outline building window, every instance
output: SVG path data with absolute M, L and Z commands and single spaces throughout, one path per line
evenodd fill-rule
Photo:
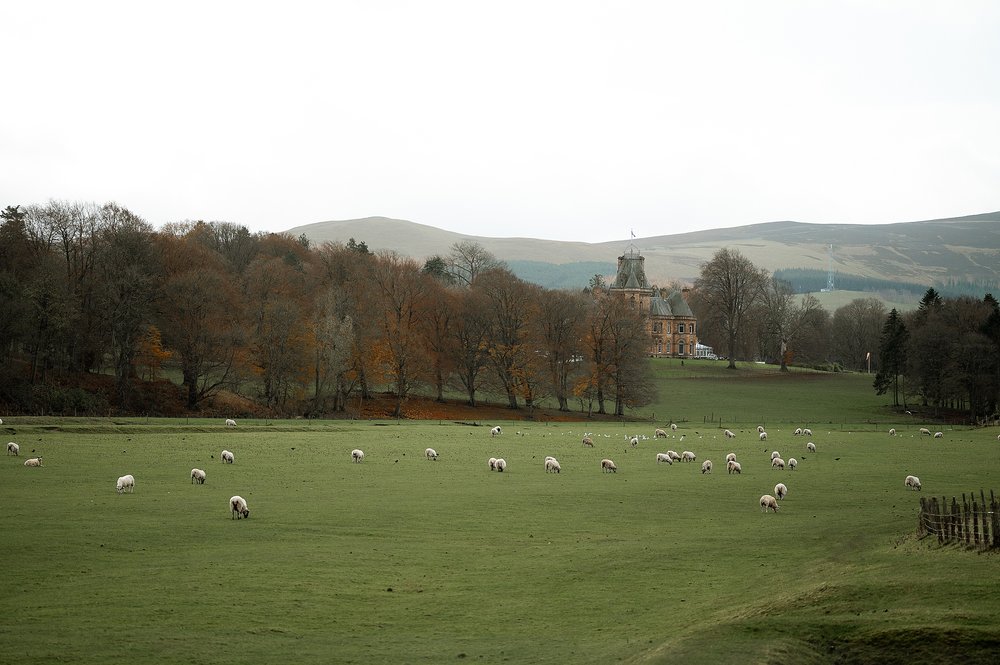
M 678 354 L 682 356 L 685 355 L 685 345 L 684 341 L 680 341 L 678 344 Z
M 695 325 L 693 322 L 689 324 L 689 330 L 691 334 L 694 334 L 695 332 Z
M 654 333 L 660 333 L 662 330 L 662 322 L 656 321 L 654 321 L 653 324 L 652 329 Z
M 671 345 L 669 341 L 668 340 L 665 344 L 665 353 L 670 354 L 670 351 Z
M 665 333 L 670 334 L 670 323 L 668 322 L 664 324 Z
M 679 323 L 681 324 L 678 324 L 678 332 L 682 334 L 685 333 L 685 326 L 683 323 Z
M 657 342 L 657 352 L 658 354 L 662 354 L 663 350 L 663 345 L 662 340 L 661 340 Z

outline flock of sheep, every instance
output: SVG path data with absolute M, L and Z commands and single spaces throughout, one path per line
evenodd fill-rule
M 233 519 L 249 518 L 249 511 L 246 501 L 241 497 L 237 495 L 231 498 L 229 503 Z M 136 481 L 132 474 L 126 474 L 116 479 L 116 490 L 117 494 L 134 493 Z M 190 475 L 192 484 L 206 484 L 206 473 L 203 469 L 193 468 Z M 7 456 L 19 456 L 20 445 L 12 441 L 7 443 L 6 452 Z M 39 456 L 27 459 L 24 463 L 24 467 L 42 467 L 42 456 Z M 234 454 L 228 450 L 223 450 L 220 455 L 221 462 L 230 464 L 234 463 Z M 228 418 L 225 422 L 227 427 L 235 427 L 237 422 Z M 4 421 L 0 420 L 0 425 Z
M 773 487 L 773 494 L 765 494 L 760 497 L 759 504 L 763 512 L 771 511 L 777 513 L 780 502 L 787 495 L 788 487 L 780 482 Z M 698 458 L 693 451 L 686 450 L 679 454 L 672 450 L 656 453 L 655 460 L 656 464 L 664 463 L 671 466 L 676 462 L 694 462 Z M 232 519 L 249 518 L 249 510 L 245 499 L 237 495 L 230 498 L 229 502 Z M 792 456 L 786 462 L 776 449 L 770 456 L 771 469 L 780 470 L 796 470 L 799 462 Z M 116 490 L 119 494 L 135 492 L 135 479 L 133 475 L 127 474 L 116 479 Z M 734 451 L 726 455 L 726 467 L 729 474 L 742 474 L 742 467 Z M 563 468 L 555 457 L 545 456 L 543 464 L 544 472 L 559 474 Z M 507 468 L 506 459 L 490 457 L 488 461 L 489 470 L 503 473 Z M 192 484 L 205 484 L 207 474 L 203 469 L 193 468 L 190 475 Z M 617 473 L 618 467 L 611 458 L 604 458 L 599 462 L 603 473 Z M 912 490 L 922 490 L 920 479 L 913 475 L 906 475 L 903 485 Z M 645 435 L 625 435 L 630 447 L 637 448 L 639 441 L 648 439 Z M 19 456 L 20 446 L 12 441 L 6 445 L 7 456 Z M 353 463 L 362 463 L 366 454 L 360 449 L 355 449 L 350 452 Z M 228 450 L 223 450 L 220 455 L 221 462 L 228 464 L 234 464 L 234 454 Z M 42 459 L 41 455 L 24 461 L 24 467 L 42 467 Z M 707 474 L 713 472 L 713 461 L 704 459 L 701 465 L 701 474 Z M 439 455 L 435 449 L 429 447 L 423 452 L 427 460 L 437 461 Z M 582 446 L 594 448 L 593 434 L 585 434 L 582 439 Z M 811 437 L 813 432 L 808 428 L 796 428 L 792 435 Z M 654 440 L 668 437 L 667 430 L 656 427 L 653 436 Z M 766 441 L 768 436 L 764 426 L 757 426 L 757 434 L 760 441 Z M 502 427 L 495 426 L 490 429 L 490 436 L 494 438 L 502 435 Z M 808 441 L 804 449 L 814 454 L 817 450 L 814 442 Z M 736 438 L 736 433 L 726 428 L 723 433 L 727 439 Z M 228 418 L 225 422 L 226 427 L 236 427 L 236 421 Z M 931 432 L 926 428 L 919 428 L 919 434 L 930 436 Z M 889 436 L 897 436 L 896 428 L 889 428 Z M 678 426 L 673 422 L 669 427 L 672 432 L 677 432 Z M 942 439 L 943 432 L 938 431 L 931 436 Z M 684 441 L 684 435 L 680 435 L 680 441 Z

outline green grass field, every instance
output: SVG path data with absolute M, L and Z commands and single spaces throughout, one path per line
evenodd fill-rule
M 905 474 L 921 476 L 924 495 L 947 496 L 992 487 L 1000 473 L 997 432 L 945 428 L 943 441 L 915 436 L 919 423 L 898 423 L 903 436 L 891 438 L 868 421 L 890 419 L 881 399 L 851 388 L 871 383 L 856 375 L 771 376 L 765 367 L 728 374 L 713 365 L 667 363 L 656 366 L 664 386 L 674 392 L 649 410 L 682 423 L 673 439 L 653 441 L 653 423 L 551 424 L 504 421 L 504 435 L 493 440 L 487 428 L 450 423 L 247 421 L 229 430 L 218 421 L 5 419 L 0 432 L 21 445 L 20 458 L 4 457 L 0 469 L 0 547 L 6 571 L 0 582 L 0 663 L 98 662 L 283 663 L 850 663 L 997 662 L 1000 646 L 997 556 L 914 538 L 919 494 L 903 488 Z M 761 514 L 757 500 L 780 480 L 790 488 L 778 514 Z M 656 451 L 695 451 L 696 464 L 656 465 Z M 227 500 L 235 493 L 247 498 L 250 519 L 232 521 Z M 797 471 L 771 470 L 770 450 L 801 460 Z M 135 494 L 116 495 L 114 480 L 127 472 L 136 476 Z M 703 419 L 711 413 L 739 434 L 730 442 Z M 791 431 L 799 425 L 813 427 L 816 455 Z M 727 476 L 723 458 L 735 450 L 745 473 Z M 493 455 L 508 459 L 507 473 L 491 473 L 485 461 Z M 544 474 L 542 458 L 559 457 L 562 474 Z M 205 486 L 190 485 L 191 467 L 207 470 Z M 770 429 L 766 447 L 752 430 L 760 418 Z M 42 469 L 23 467 L 32 450 L 45 456 Z M 614 458 L 618 474 L 601 474 L 600 458 Z M 219 463 L 222 448 L 235 452 L 235 465 Z M 349 460 L 355 446 L 367 452 L 361 465 Z M 583 432 L 593 432 L 595 449 L 580 446 Z M 441 453 L 436 463 L 422 458 L 427 445 Z M 700 474 L 700 461 L 713 459 L 715 472 Z M 624 436 L 650 436 L 631 450 Z

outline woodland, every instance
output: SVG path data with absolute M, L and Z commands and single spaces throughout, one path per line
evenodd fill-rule
M 517 277 L 508 266 L 473 241 L 458 242 L 422 262 L 387 250 L 371 252 L 363 240 L 313 245 L 305 235 L 257 232 L 229 222 L 184 221 L 158 229 L 121 205 L 52 201 L 44 205 L 7 206 L 0 215 L 0 407 L 9 414 L 255 415 L 317 417 L 364 417 L 364 404 L 384 403 L 388 417 L 420 417 L 413 405 L 423 400 L 475 409 L 497 404 L 531 418 L 535 409 L 622 418 L 656 398 L 648 360 L 649 342 L 642 315 L 611 294 L 599 273 L 585 289 L 547 289 Z M 886 392 L 885 372 L 891 372 L 894 393 L 947 412 L 959 411 L 979 420 L 995 414 L 1000 383 L 1000 314 L 993 296 L 943 298 L 931 289 L 916 312 L 895 316 L 909 331 L 893 345 L 886 343 L 888 312 L 877 298 L 859 298 L 829 314 L 812 296 L 796 294 L 791 284 L 755 266 L 736 251 L 720 250 L 703 269 L 689 290 L 689 303 L 699 321 L 699 339 L 730 361 L 755 361 L 825 370 L 879 372 L 875 390 Z M 736 292 L 719 291 L 729 268 L 748 271 Z M 892 362 L 883 370 L 880 359 L 884 353 Z

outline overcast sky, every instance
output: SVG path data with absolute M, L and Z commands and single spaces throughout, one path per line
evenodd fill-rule
M 1000 1 L 835 1 L 442 1 L 212 2 L 112 2 L 31 0 L 0 6 L 0 55 L 4 100 L 0 112 L 0 206 L 49 201 L 119 202 L 155 225 L 189 219 L 222 220 L 272 232 L 314 222 L 382 215 L 475 235 L 533 237 L 594 242 L 772 221 L 891 223 L 1000 210 Z

